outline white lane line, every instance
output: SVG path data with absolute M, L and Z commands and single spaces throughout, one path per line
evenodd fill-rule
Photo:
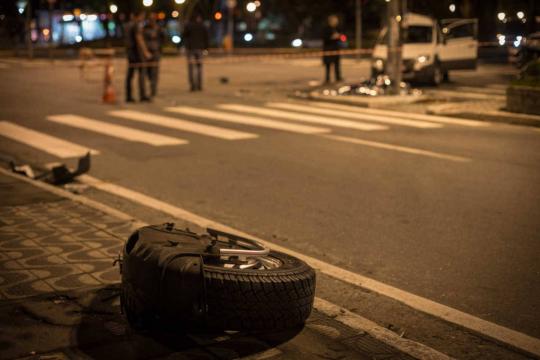
M 118 125 L 92 119 L 81 116 L 69 114 L 63 115 L 55 115 L 47 116 L 48 120 L 58 123 L 95 132 L 129 141 L 140 142 L 155 146 L 178 145 L 187 144 L 188 141 L 181 139 L 171 137 Z
M 535 338 L 528 335 L 488 321 L 417 295 L 408 292 L 354 272 L 339 267 L 309 256 L 272 243 L 195 214 L 186 210 L 132 190 L 85 175 L 81 175 L 78 179 L 87 184 L 101 190 L 153 209 L 163 212 L 177 219 L 186 221 L 204 228 L 209 227 L 257 240 L 276 251 L 284 252 L 301 259 L 322 273 L 352 285 L 366 289 L 396 300 L 412 308 L 430 315 L 473 331 L 481 335 L 509 345 L 515 348 L 540 357 L 540 339 Z
M 323 137 L 334 140 L 356 144 L 371 147 L 395 151 L 417 155 L 447 160 L 458 162 L 469 162 L 472 160 L 469 158 L 451 155 L 419 149 L 384 143 L 372 141 L 364 140 L 356 138 L 334 135 L 322 135 Z
M 245 125 L 262 127 L 286 131 L 305 134 L 317 134 L 330 132 L 330 129 L 294 124 L 257 117 L 251 116 L 241 115 L 219 111 L 215 111 L 195 108 L 191 107 L 177 106 L 179 107 L 169 107 L 165 109 L 168 111 L 193 116 L 206 118 L 211 120 L 215 120 L 241 124 Z
M 432 115 L 425 114 L 411 113 L 397 111 L 368 108 L 322 102 L 313 102 L 309 104 L 319 107 L 342 110 L 361 113 L 379 115 L 384 115 L 399 118 L 406 119 L 421 120 L 439 123 L 476 127 L 485 127 L 491 124 L 487 122 L 474 120 Z
M 170 117 L 130 110 L 118 110 L 109 112 L 110 115 L 121 118 L 160 126 L 188 132 L 190 132 L 217 138 L 228 140 L 238 140 L 256 138 L 259 136 L 251 133 L 244 132 L 213 126 L 198 123 Z
M 335 119 L 336 115 L 329 117 L 324 117 L 311 115 L 270 109 L 258 107 L 235 104 L 222 104 L 217 107 L 227 110 L 252 113 L 259 115 L 267 116 L 286 119 L 307 122 L 322 125 L 340 127 L 365 131 L 382 130 L 387 130 L 388 127 L 379 125 L 339 119 Z
M 336 109 L 326 109 L 305 105 L 286 103 L 267 103 L 266 106 L 290 110 L 308 112 L 338 117 L 341 117 L 353 119 L 373 121 L 396 125 L 413 127 L 418 128 L 439 128 L 444 125 L 424 121 L 405 119 L 401 119 L 392 117 L 354 112 Z
M 422 344 L 413 342 L 409 340 L 402 342 L 402 338 L 396 339 L 396 335 L 387 334 L 385 328 L 381 328 L 375 323 L 323 299 L 315 297 L 314 308 L 318 311 L 328 316 L 332 317 L 355 330 L 361 330 L 369 333 L 374 337 L 398 349 L 406 348 L 410 349 L 408 354 L 415 356 L 414 354 L 424 354 L 426 359 L 449 359 L 446 355 L 440 353 Z M 90 199 L 84 196 L 76 195 L 43 182 L 36 181 L 0 168 L 0 173 L 15 178 L 49 192 L 108 214 L 123 220 L 130 224 L 133 230 L 148 225 L 125 213 L 106 205 Z M 271 349 L 258 354 L 257 359 L 262 359 L 280 354 L 282 351 L 276 348 L 276 352 Z M 98 181 L 97 179 L 91 178 L 92 181 Z M 378 335 L 374 333 L 383 334 Z
M 95 150 L 49 135 L 25 127 L 6 121 L 0 121 L 0 135 L 56 156 L 62 158 L 80 157 L 83 156 L 90 151 L 92 154 L 96 155 L 100 153 L 96 150 Z
M 314 306 L 318 311 L 347 326 L 355 330 L 359 330 L 367 333 L 374 338 L 391 346 L 417 359 L 441 359 L 450 360 L 452 358 L 425 345 L 402 337 L 390 330 L 381 326 L 374 322 L 325 300 L 317 297 L 315 300 Z

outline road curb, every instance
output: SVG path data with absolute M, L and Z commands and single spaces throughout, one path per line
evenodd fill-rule
M 315 297 L 314 309 L 360 333 L 364 332 L 370 335 L 374 338 L 400 351 L 418 359 L 434 359 L 447 360 L 452 358 L 429 347 L 411 340 L 405 339 L 393 332 L 380 326 L 375 323 L 339 306 L 320 298 Z M 15 174 L 5 169 L 0 168 L 0 173 L 25 182 L 64 198 L 90 207 L 97 210 L 130 222 L 134 228 L 148 225 L 143 222 L 125 213 L 82 196 L 76 195 L 48 184 L 28 178 L 18 174 Z M 269 246 L 278 248 L 278 250 L 282 250 L 279 246 L 263 241 Z M 88 175 L 84 178 L 88 181 Z M 95 181 L 96 179 L 89 178 Z

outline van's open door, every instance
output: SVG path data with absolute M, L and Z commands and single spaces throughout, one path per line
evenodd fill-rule
M 441 20 L 442 43 L 440 44 L 439 55 L 442 66 L 445 70 L 460 69 L 476 69 L 478 54 L 477 26 L 478 22 L 477 19 L 451 19 L 451 20 Z

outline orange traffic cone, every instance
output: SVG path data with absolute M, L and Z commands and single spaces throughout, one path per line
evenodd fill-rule
M 111 104 L 116 104 L 116 93 L 113 85 L 112 78 L 113 78 L 114 68 L 110 61 L 108 61 L 105 66 L 104 83 L 104 91 L 102 99 L 104 103 Z

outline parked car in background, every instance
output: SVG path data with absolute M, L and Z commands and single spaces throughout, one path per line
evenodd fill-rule
M 428 82 L 438 85 L 446 79 L 450 70 L 472 69 L 476 68 L 478 56 L 477 25 L 477 19 L 446 19 L 439 22 L 430 17 L 412 13 L 404 15 L 402 30 L 402 71 L 404 80 Z M 385 27 L 381 31 L 374 49 L 372 63 L 372 76 L 376 76 L 385 72 L 388 47 L 387 28 Z

